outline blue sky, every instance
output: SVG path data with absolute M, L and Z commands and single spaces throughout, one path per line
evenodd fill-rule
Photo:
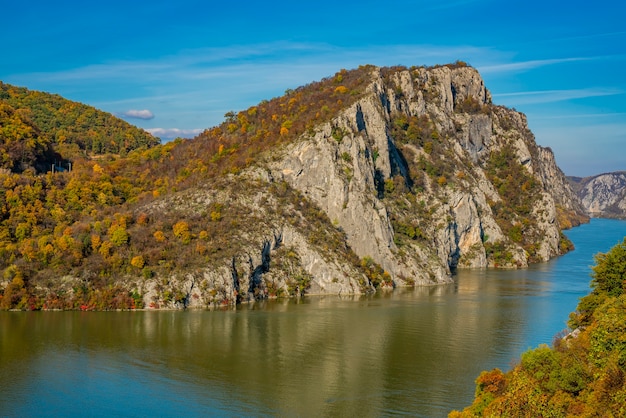
M 363 64 L 386 66 L 443 64 L 461 59 L 480 71 L 496 102 L 524 112 L 539 145 L 552 147 L 560 167 L 569 175 L 585 176 L 626 169 L 626 22 L 626 5 L 621 1 L 497 1 L 493 0 L 393 1 L 342 1 L 290 2 L 134 1 L 80 2 L 27 0 L 2 4 L 0 81 L 53 93 L 114 113 L 166 140 L 176 136 L 189 137 L 221 122 L 226 111 L 246 109 L 262 100 L 282 95 L 284 91 Z

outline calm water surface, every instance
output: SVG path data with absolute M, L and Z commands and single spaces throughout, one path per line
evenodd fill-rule
M 550 344 L 555 334 L 566 328 L 567 315 L 576 308 L 578 298 L 589 292 L 589 268 L 596 252 L 606 251 L 626 237 L 626 221 L 594 219 L 590 224 L 567 231 L 577 250 L 553 261 L 519 271 L 460 271 L 454 284 L 361 298 L 311 297 L 304 300 L 259 303 L 233 311 L 147 312 L 0 312 L 0 416 L 303 416 L 382 416 L 397 415 L 437 417 L 471 403 L 475 379 L 481 370 L 497 367 L 507 370 L 524 350 L 542 343 Z

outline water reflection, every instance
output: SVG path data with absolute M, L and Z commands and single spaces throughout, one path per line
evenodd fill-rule
M 587 235 L 574 239 L 578 251 L 554 261 L 518 271 L 460 271 L 454 284 L 397 291 L 368 297 L 325 297 L 257 303 L 234 310 L 207 312 L 36 312 L 30 313 L 0 312 L 0 411 L 7 416 L 41 416 L 78 415 L 72 412 L 96 411 L 88 415 L 122 415 L 339 416 L 404 414 L 422 416 L 445 416 L 450 409 L 466 406 L 473 396 L 473 381 L 482 369 L 507 368 L 526 348 L 549 342 L 565 325 L 567 314 L 575 308 L 578 298 L 587 292 L 592 253 L 609 249 L 592 240 L 608 235 L 620 231 L 592 222 Z M 626 235 L 626 223 L 617 223 Z
M 83 371 L 91 379 L 119 380 L 121 374 L 130 383 L 161 382 L 164 386 L 183 381 L 191 387 L 183 396 L 201 412 L 217 403 L 274 415 L 369 415 L 376 411 L 412 413 L 422 410 L 432 416 L 449 409 L 449 389 L 461 390 L 466 383 L 470 387 L 484 357 L 496 344 L 504 352 L 522 325 L 515 315 L 500 315 L 503 310 L 522 310 L 519 300 L 495 300 L 484 293 L 499 292 L 502 286 L 466 283 L 462 284 L 397 292 L 367 298 L 311 298 L 298 305 L 292 301 L 270 302 L 236 311 L 214 312 L 126 312 L 104 313 L 62 312 L 38 313 L 3 313 L 2 360 L 20 361 L 25 369 L 32 368 L 29 379 L 41 380 L 49 377 L 34 372 L 51 359 L 65 368 L 57 372 L 66 378 L 58 382 L 64 389 L 62 397 L 72 400 L 70 386 L 83 383 Z M 3 389 L 11 383 L 3 379 Z M 476 349 L 478 342 L 486 347 Z M 127 369 L 135 371 L 127 376 Z

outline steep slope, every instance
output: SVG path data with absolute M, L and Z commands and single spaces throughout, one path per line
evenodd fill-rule
M 211 306 L 277 295 L 328 294 L 356 294 L 395 286 L 449 283 L 455 267 L 494 267 L 517 268 L 567 252 L 569 244 L 559 230 L 585 220 L 583 211 L 548 149 L 537 146 L 522 114 L 493 104 L 478 71 L 462 63 L 431 68 L 378 68 L 366 65 L 302 87 L 241 112 L 228 112 L 225 122 L 188 141 L 178 141 L 109 161 L 77 161 L 74 172 L 38 179 L 13 178 L 3 183 L 15 186 L 3 193 L 36 207 L 36 200 L 53 203 L 44 223 L 7 217 L 5 235 L 0 235 L 0 253 L 5 255 L 2 307 L 103 309 L 107 308 Z M 16 213 L 8 204 L 4 213 Z
M 626 218 L 626 172 L 612 172 L 584 178 L 580 178 L 570 177 L 569 180 L 576 192 L 589 215 L 593 217 L 619 218 L 623 219 Z
M 275 162 L 269 164 L 270 178 L 284 180 L 318 204 L 347 234 L 349 244 L 360 257 L 370 256 L 384 267 L 400 283 L 410 282 L 427 283 L 444 281 L 455 267 L 526 266 L 529 262 L 546 260 L 566 250 L 559 228 L 584 221 L 582 210 L 549 150 L 536 145 L 522 114 L 491 104 L 491 98 L 476 70 L 463 66 L 429 69 L 375 69 L 366 95 L 301 141 L 288 146 L 274 157 Z M 561 223 L 556 218 L 560 211 Z

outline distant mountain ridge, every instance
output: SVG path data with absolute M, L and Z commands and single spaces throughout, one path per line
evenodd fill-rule
M 626 219 L 626 171 L 619 171 L 617 172 L 605 173 L 583 178 L 569 176 L 568 180 L 574 190 L 580 199 L 588 214 L 593 217 L 600 217 Z

